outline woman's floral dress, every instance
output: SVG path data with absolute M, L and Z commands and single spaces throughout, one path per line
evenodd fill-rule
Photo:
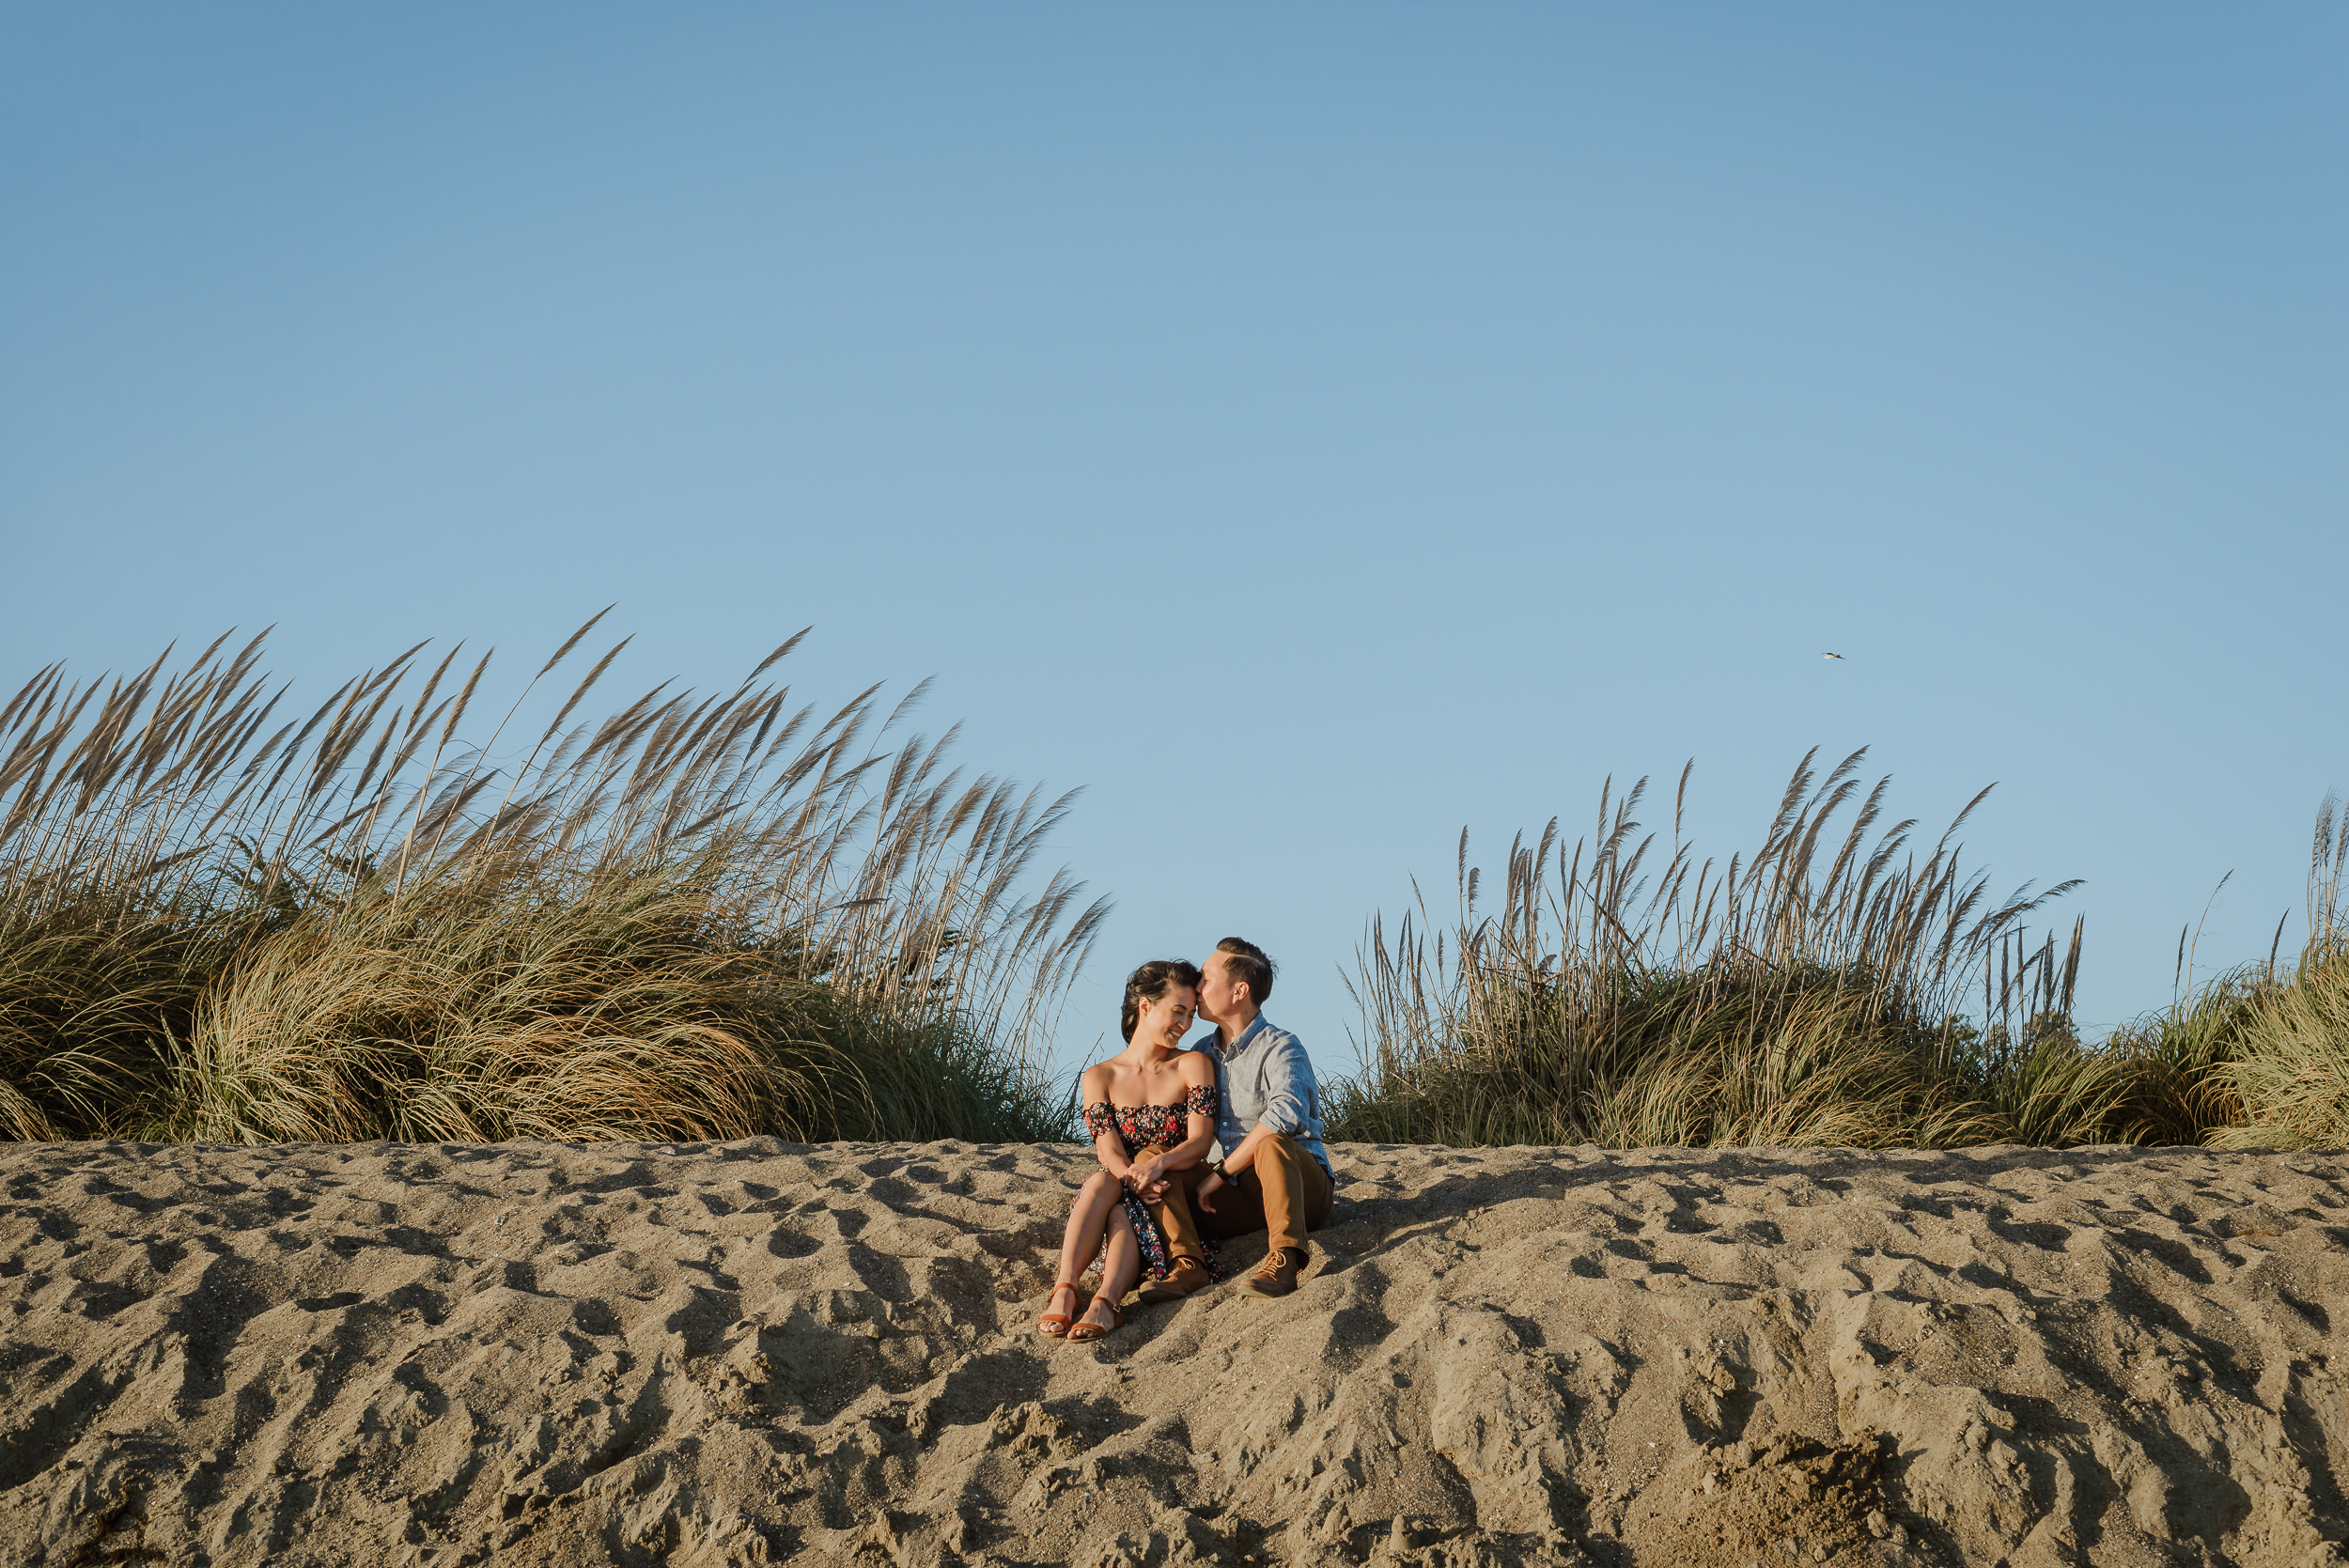
M 1198 1114 L 1212 1119 L 1217 1115 L 1218 1091 L 1212 1084 L 1190 1089 L 1181 1102 L 1163 1106 L 1120 1107 L 1102 1101 L 1084 1106 L 1083 1118 L 1088 1134 L 1097 1140 L 1105 1132 L 1116 1132 L 1130 1161 L 1142 1149 L 1155 1145 L 1170 1149 L 1185 1140 L 1188 1115 Z M 1166 1238 L 1143 1200 L 1130 1190 L 1122 1192 L 1122 1201 L 1139 1244 L 1145 1270 L 1153 1280 L 1164 1280 L 1172 1272 L 1173 1263 Z

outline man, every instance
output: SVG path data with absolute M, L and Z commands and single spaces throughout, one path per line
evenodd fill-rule
M 1328 1220 L 1335 1185 L 1324 1146 L 1315 1077 L 1300 1041 L 1262 1016 L 1261 1005 L 1272 989 L 1275 969 L 1261 948 L 1240 939 L 1226 938 L 1204 966 L 1197 1013 L 1217 1028 L 1184 1048 L 1209 1053 L 1217 1063 L 1219 1162 L 1172 1173 L 1153 1196 L 1152 1212 L 1168 1239 L 1174 1271 L 1142 1294 L 1145 1301 L 1183 1298 L 1210 1282 L 1201 1234 L 1224 1238 L 1265 1230 L 1269 1244 L 1264 1261 L 1237 1288 L 1264 1297 L 1291 1294 L 1309 1255 L 1304 1234 Z

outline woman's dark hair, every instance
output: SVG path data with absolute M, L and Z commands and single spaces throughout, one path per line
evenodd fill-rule
M 1127 1042 L 1131 1043 L 1143 1005 L 1162 999 L 1170 987 L 1177 986 L 1197 990 L 1202 978 L 1200 970 L 1189 961 L 1180 959 L 1160 959 L 1145 963 L 1133 971 L 1127 980 L 1121 1014 L 1122 1032 Z

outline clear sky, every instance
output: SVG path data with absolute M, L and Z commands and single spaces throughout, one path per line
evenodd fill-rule
M 0 670 L 143 663 L 166 642 L 277 622 L 275 668 L 315 693 L 423 636 L 496 644 L 528 664 L 604 603 L 639 641 L 617 677 L 729 684 L 786 634 L 813 624 L 797 679 L 817 698 L 937 675 L 928 722 L 966 722 L 966 764 L 1087 792 L 1057 851 L 1118 909 L 1063 1032 L 1071 1058 L 1114 1026 L 1116 982 L 1134 961 L 1249 934 L 1285 967 L 1271 1012 L 1339 1068 L 1355 1015 L 1339 976 L 1372 910 L 1449 892 L 1457 832 L 1496 860 L 1515 829 L 1589 819 L 1601 781 L 1696 766 L 1696 828 L 1709 847 L 1750 850 L 1800 753 L 1870 745 L 1900 812 L 1937 823 L 1998 780 L 1967 841 L 1999 885 L 2085 877 L 2084 1021 L 2104 1026 L 2170 999 L 2176 939 L 2232 868 L 2200 944 L 2203 968 L 2264 955 L 2277 916 L 2300 905 L 2312 811 L 2349 773 L 2340 699 L 2349 368 L 2349 13 L 2335 6 L 8 6 L 0 30 Z

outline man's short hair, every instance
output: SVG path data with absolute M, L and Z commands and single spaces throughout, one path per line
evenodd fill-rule
M 1248 985 L 1252 1002 L 1260 1007 L 1269 996 L 1277 973 L 1276 967 L 1261 948 L 1242 939 L 1228 936 L 1217 944 L 1216 953 L 1229 955 L 1226 971 L 1232 981 Z

